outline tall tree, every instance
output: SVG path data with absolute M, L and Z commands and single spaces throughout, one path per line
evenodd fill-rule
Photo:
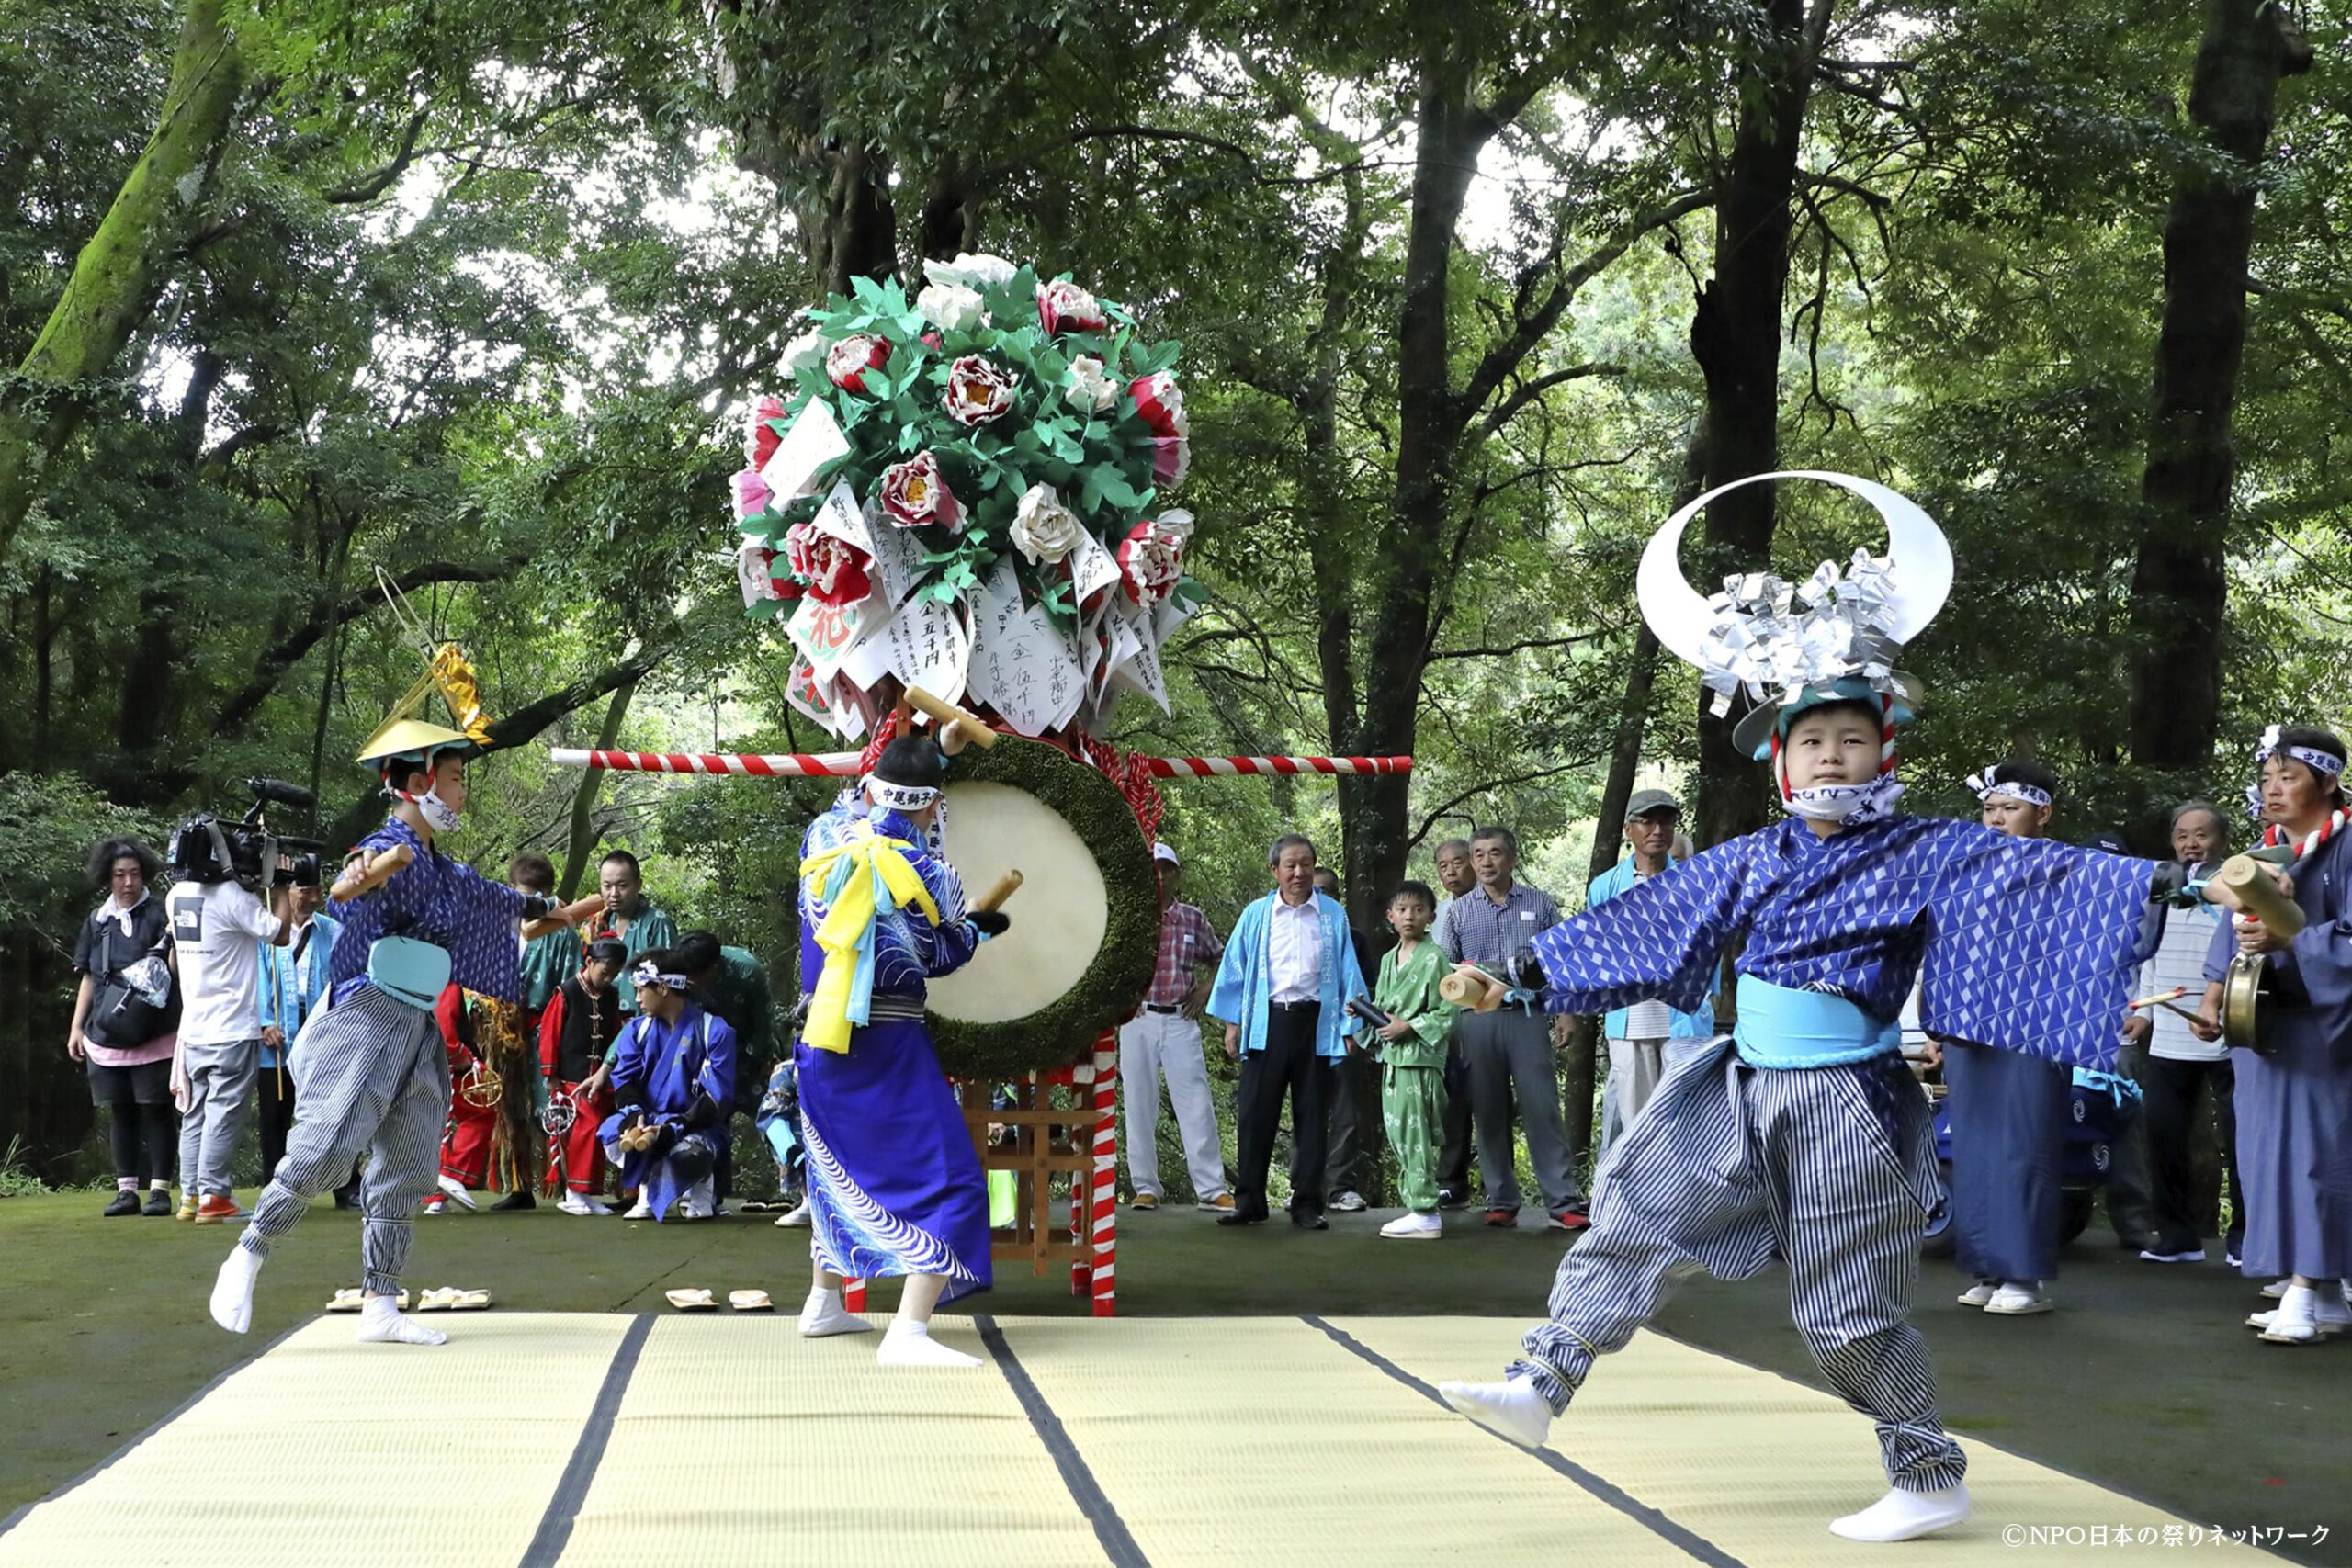
M 2142 499 L 2146 521 L 2132 576 L 2139 639 L 2133 653 L 2130 728 L 2132 758 L 2143 766 L 2188 771 L 2209 763 L 2219 730 L 2228 537 L 2237 460 L 2232 428 L 2246 331 L 2248 276 L 2260 173 L 2271 131 L 2280 80 L 2310 70 L 2312 51 L 2286 8 L 2268 0 L 2209 0 L 2188 102 L 2188 116 L 2210 141 L 2210 155 L 2187 159 L 2176 176 L 2163 237 L 2165 300 L 2157 345 Z

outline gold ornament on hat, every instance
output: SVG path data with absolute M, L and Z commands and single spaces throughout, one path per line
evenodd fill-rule
M 434 637 L 408 605 L 404 596 L 379 566 L 376 575 L 397 620 L 417 644 L 426 669 L 392 707 L 386 720 L 364 745 L 356 761 L 367 762 L 461 744 L 488 745 L 492 738 L 475 671 L 456 642 Z M 451 728 L 418 716 L 436 689 L 458 728 Z

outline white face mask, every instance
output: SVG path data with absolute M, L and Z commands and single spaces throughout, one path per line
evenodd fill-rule
M 412 797 L 428 825 L 437 833 L 455 831 L 461 824 L 461 812 L 448 806 L 437 795 L 437 787 L 420 797 Z
M 1782 804 L 1791 814 L 1808 820 L 1831 822 L 1849 826 L 1873 821 L 1889 815 L 1894 801 L 1903 794 L 1905 786 L 1893 773 L 1883 773 L 1861 784 L 1829 784 L 1792 790 Z

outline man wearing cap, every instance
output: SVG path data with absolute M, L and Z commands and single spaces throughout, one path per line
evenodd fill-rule
M 1156 842 L 1153 852 L 1163 919 L 1154 975 L 1139 1012 L 1120 1029 L 1120 1076 L 1126 1098 L 1126 1123 L 1133 1210 L 1148 1211 L 1161 1206 L 1156 1138 L 1162 1078 L 1181 1132 L 1197 1207 L 1204 1212 L 1229 1213 L 1236 1206 L 1226 1181 L 1220 1138 L 1194 1006 L 1199 966 L 1220 960 L 1225 945 L 1201 909 L 1179 900 L 1182 867 L 1177 852 L 1166 842 Z
M 1603 1098 L 1602 1149 L 1604 1153 L 1646 1104 L 1664 1069 L 1670 1042 L 1704 1042 L 1715 1034 L 1711 999 L 1691 1013 L 1676 1010 L 1654 998 L 1607 1013 L 1603 1029 L 1608 1044 L 1609 1072 Z M 1596 907 L 1672 867 L 1671 851 L 1679 825 L 1679 803 L 1666 790 L 1651 788 L 1634 792 L 1628 803 L 1623 835 L 1631 853 L 1589 886 L 1587 908 Z
M 292 1047 L 297 1111 L 284 1156 L 214 1284 L 209 1305 L 214 1321 L 233 1333 L 249 1330 L 254 1282 L 272 1247 L 298 1224 L 312 1200 L 346 1178 L 359 1156 L 373 1151 L 362 1178 L 364 1298 L 357 1337 L 363 1343 L 440 1344 L 446 1336 L 403 1317 L 395 1305 L 419 1202 L 437 1183 L 439 1145 L 450 1092 L 449 1070 L 433 1010 L 448 985 L 512 998 L 520 992 L 518 930 L 526 941 L 582 921 L 602 906 L 595 897 L 566 908 L 487 878 L 438 851 L 435 836 L 458 828 L 467 796 L 465 761 L 480 748 L 471 736 L 401 714 L 377 732 L 356 760 L 375 766 L 392 807 L 384 827 L 361 840 L 337 885 L 336 911 L 344 928 L 330 956 L 330 1007 L 312 1014 Z M 406 851 L 408 863 L 367 891 L 355 891 L 393 851 Z

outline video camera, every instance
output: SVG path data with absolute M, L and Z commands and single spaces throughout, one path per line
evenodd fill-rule
M 234 879 L 253 884 L 265 892 L 278 886 L 318 886 L 322 875 L 322 841 L 271 832 L 265 818 L 270 803 L 302 809 L 313 807 L 316 799 L 311 791 L 281 780 L 256 776 L 244 781 L 255 798 L 241 821 L 224 822 L 209 813 L 198 813 L 182 821 L 170 837 L 165 860 L 177 878 L 203 883 Z

